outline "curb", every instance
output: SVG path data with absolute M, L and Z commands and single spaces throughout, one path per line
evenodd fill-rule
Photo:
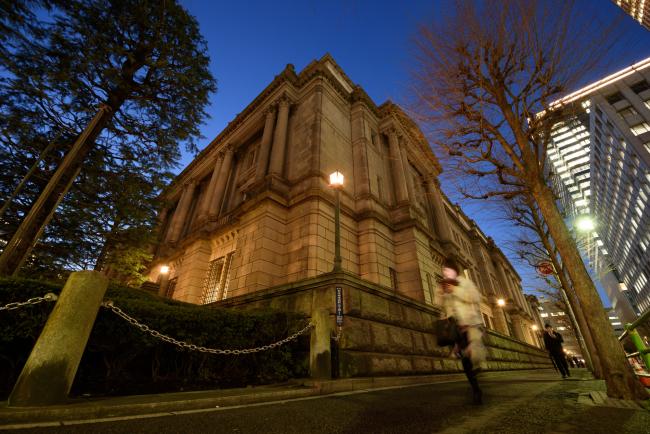
M 276 386 L 230 390 L 197 391 L 174 394 L 144 395 L 110 398 L 94 401 L 84 401 L 72 400 L 68 404 L 44 407 L 7 407 L 6 401 L 0 405 L 0 430 L 44 426 L 77 424 L 99 419 L 124 418 L 139 416 L 144 417 L 152 417 L 170 415 L 180 412 L 207 410 L 304 398 L 323 396 L 339 393 L 369 391 L 387 388 L 412 387 L 447 382 L 465 381 L 464 373 L 445 374 L 401 377 L 377 377 L 330 380 L 296 380 L 280 389 Z M 514 371 L 499 371 L 480 374 L 484 378 L 510 374 Z M 539 370 L 524 370 L 515 372 L 539 372 Z M 173 395 L 179 395 L 175 400 Z

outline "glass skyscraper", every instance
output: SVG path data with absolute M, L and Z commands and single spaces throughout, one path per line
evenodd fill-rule
M 568 217 L 577 223 L 582 216 L 589 216 L 596 224 L 585 233 L 575 233 L 593 269 L 599 277 L 619 315 L 626 321 L 630 320 L 625 307 L 617 308 L 617 304 L 625 305 L 622 293 L 638 314 L 650 309 L 650 211 L 648 207 L 650 196 L 650 57 L 568 95 L 559 102 L 577 107 L 564 121 L 555 125 L 548 153 L 553 173 L 552 181 Z

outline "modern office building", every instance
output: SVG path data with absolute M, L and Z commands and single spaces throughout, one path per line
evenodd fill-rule
M 616 312 L 613 308 L 607 308 L 606 311 L 609 321 L 616 336 L 620 336 L 625 330 L 624 324 Z
M 340 248 L 343 273 L 428 306 L 440 306 L 437 285 L 444 258 L 454 257 L 483 294 L 481 309 L 486 327 L 532 344 L 536 341 L 531 333 L 532 315 L 522 293 L 521 279 L 503 253 L 458 206 L 451 203 L 441 191 L 437 178 L 442 169 L 419 128 L 398 106 L 388 101 L 378 107 L 360 87 L 354 84 L 328 54 L 297 73 L 290 64 L 199 154 L 161 196 L 165 206 L 160 214 L 161 239 L 149 280 L 161 282 L 168 297 L 197 304 L 221 302 L 331 274 L 335 255 L 337 194 L 328 183 L 329 174 L 340 171 L 345 178 L 340 191 Z
M 646 28 L 650 30 L 650 0 L 611 0 L 620 7 L 628 14 Z
M 650 210 L 648 203 L 650 196 L 650 59 L 646 59 L 583 88 L 555 102 L 574 108 L 563 122 L 557 124 L 554 128 L 548 154 L 552 167 L 557 192 L 563 203 L 571 203 L 564 209 L 576 230 L 576 236 L 594 271 L 600 279 L 618 314 L 626 322 L 633 321 L 633 316 L 650 309 Z M 587 217 L 594 226 L 580 224 Z M 634 311 L 625 306 L 629 301 Z

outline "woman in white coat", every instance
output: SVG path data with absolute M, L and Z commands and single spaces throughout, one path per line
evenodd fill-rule
M 443 279 L 442 283 L 443 305 L 447 316 L 454 318 L 459 328 L 459 339 L 456 343 L 454 351 L 461 359 L 464 371 L 472 388 L 474 404 L 482 404 L 482 392 L 478 384 L 477 373 L 481 363 L 485 360 L 486 352 L 482 339 L 483 333 L 483 325 L 480 310 L 480 303 L 481 297 L 473 282 L 460 274 L 460 267 L 452 260 L 446 260 L 442 265 Z

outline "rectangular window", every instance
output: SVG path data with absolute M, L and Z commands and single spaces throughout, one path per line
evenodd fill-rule
M 648 89 L 650 89 L 650 84 L 645 80 L 641 80 L 640 82 L 636 83 L 630 87 L 631 90 L 638 94 Z
M 428 289 L 430 294 L 431 302 L 432 304 L 436 304 L 435 289 L 433 284 L 432 283 L 432 278 L 430 274 L 431 273 L 426 273 L 427 283 Z
M 633 126 L 630 128 L 632 132 L 635 136 L 637 136 L 646 132 L 650 131 L 650 125 L 647 124 L 649 123 L 643 122 Z
M 397 277 L 395 269 L 389 267 L 389 272 L 391 283 L 391 288 L 395 290 L 397 290 Z
M 383 182 L 383 180 L 381 176 L 377 176 L 377 177 L 378 197 L 380 201 L 380 202 L 384 202 Z
M 229 284 L 230 270 L 232 261 L 233 251 L 224 257 L 221 257 L 210 262 L 207 276 L 205 280 L 201 303 L 204 304 L 212 303 L 226 298 Z
M 607 102 L 612 105 L 623 99 L 623 95 L 619 92 L 617 92 L 607 97 L 606 98 Z
M 176 277 L 169 280 L 168 283 L 165 295 L 166 298 L 173 299 L 173 294 L 174 296 L 175 289 L 177 282 L 178 279 Z
M 484 321 L 484 326 L 489 329 L 493 328 L 491 326 L 491 325 L 489 317 L 484 313 L 482 313 L 483 323 Z
M 639 113 L 631 106 L 630 106 L 623 109 L 618 112 L 620 116 L 624 118 L 627 116 L 637 115 Z

